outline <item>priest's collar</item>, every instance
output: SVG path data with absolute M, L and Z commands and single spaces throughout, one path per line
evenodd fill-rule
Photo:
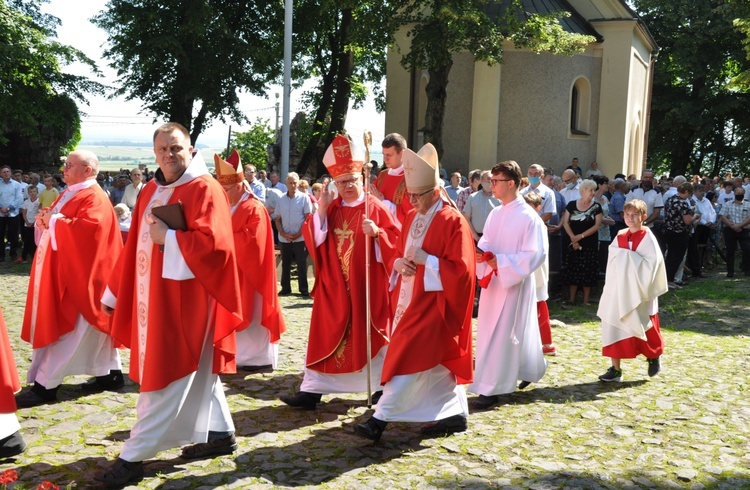
M 404 171 L 404 166 L 402 165 L 396 169 L 388 168 L 388 175 L 398 176 L 399 175 L 403 175 Z
M 341 205 L 344 207 L 355 207 L 364 202 L 365 196 L 365 191 L 361 192 L 359 197 L 354 201 L 350 203 L 348 203 L 342 199 L 341 200 Z
M 79 190 L 86 189 L 98 184 L 95 178 L 90 178 L 92 179 L 87 179 L 82 182 L 75 184 L 67 186 L 66 190 L 73 193 Z
M 191 181 L 198 177 L 209 174 L 209 172 L 201 153 L 199 150 L 195 150 L 191 161 L 181 176 L 176 181 L 169 183 L 165 182 L 163 172 L 159 168 L 155 173 L 154 179 L 158 187 L 178 187 Z

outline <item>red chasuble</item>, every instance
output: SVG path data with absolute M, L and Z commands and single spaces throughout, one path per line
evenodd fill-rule
M 435 215 L 424 239 L 422 250 L 439 259 L 439 270 L 443 291 L 426 292 L 424 286 L 425 265 L 418 265 L 416 274 L 412 301 L 401 318 L 391 339 L 383 368 L 381 383 L 386 384 L 393 376 L 412 374 L 428 370 L 441 364 L 455 374 L 460 385 L 473 382 L 472 326 L 471 322 L 474 296 L 475 266 L 475 248 L 468 222 L 452 207 L 445 205 Z M 417 213 L 412 211 L 406 218 L 398 244 L 398 252 L 394 259 L 403 256 L 407 237 Z M 401 281 L 400 277 L 392 295 L 393 305 L 397 304 Z
M 0 307 L 0 413 L 4 414 L 8 413 L 12 413 L 16 411 L 16 405 L 14 393 L 18 392 L 21 388 L 20 381 L 13 354 L 10 344 L 2 311 Z
M 110 317 L 102 312 L 100 301 L 123 245 L 117 217 L 107 196 L 97 184 L 78 191 L 59 211 L 65 216 L 55 221 L 55 232 L 58 249 L 53 251 L 51 243 L 46 248 L 45 254 L 42 247 L 37 249 L 31 272 L 21 337 L 35 348 L 42 348 L 58 340 L 63 335 L 72 331 L 79 312 L 92 327 L 105 333 L 110 333 Z M 31 340 L 34 289 L 39 287 L 36 323 Z M 44 267 L 40 284 L 35 283 L 35 269 L 40 266 Z
M 238 331 L 242 330 L 248 326 L 253 316 L 253 306 L 256 292 L 263 297 L 261 323 L 270 333 L 270 343 L 277 342 L 286 329 L 278 300 L 275 252 L 270 218 L 264 206 L 251 192 L 249 198 L 239 204 L 232 217 L 232 224 L 235 246 L 238 256 L 239 279 L 242 290 L 242 310 L 244 318 L 243 326 Z
M 339 197 L 329 207 L 327 213 L 327 238 L 321 245 L 316 248 L 314 240 L 314 214 L 309 216 L 302 229 L 308 251 L 314 260 L 316 280 L 311 295 L 314 299 L 311 319 L 306 362 L 307 368 L 326 374 L 341 374 L 361 371 L 367 363 L 365 282 L 365 234 L 361 231 L 365 208 L 364 201 L 355 207 L 344 207 Z M 385 267 L 392 262 L 398 230 L 391 215 L 378 199 L 368 195 L 370 217 L 381 230 L 378 238 L 372 239 L 370 253 L 371 337 L 371 353 L 373 358 L 387 342 L 386 336 L 390 326 L 391 316 L 388 294 L 389 267 Z M 379 245 L 384 263 L 376 261 L 375 240 Z
M 175 187 L 168 203 L 181 202 L 188 227 L 188 231 L 176 231 L 176 238 L 181 252 L 195 278 L 186 280 L 162 279 L 163 254 L 157 245 L 152 244 L 151 263 L 142 263 L 136 259 L 138 241 L 148 239 L 148 227 L 143 227 L 142 216 L 157 187 L 152 180 L 143 189 L 134 210 L 129 239 L 108 286 L 118 300 L 113 319 L 112 335 L 131 350 L 130 378 L 141 385 L 141 392 L 161 390 L 171 383 L 197 370 L 211 310 L 215 306 L 216 310 L 210 320 L 214 323 L 213 340 L 214 348 L 213 373 L 236 372 L 234 357 L 236 352 L 235 331 L 242 323 L 241 300 L 231 221 L 231 213 L 227 197 L 220 185 L 209 175 L 201 175 L 186 183 Z M 150 292 L 147 318 L 136 303 L 136 277 L 137 273 L 148 274 Z M 138 321 L 148 325 L 143 373 L 135 360 L 140 358 L 138 332 Z
M 390 201 L 396 205 L 397 211 L 397 218 L 402 225 L 409 211 L 414 209 L 406 194 L 406 186 L 404 174 L 398 175 L 389 175 L 388 170 L 384 169 L 378 175 L 374 185 L 383 195 L 385 199 Z
M 645 331 L 646 341 L 635 337 L 631 337 L 603 347 L 602 352 L 603 356 L 619 359 L 632 359 L 642 354 L 649 359 L 654 359 L 660 356 L 663 352 L 664 343 L 660 331 L 660 324 L 658 314 L 650 315 L 652 327 Z M 646 230 L 640 230 L 634 233 L 628 232 L 617 234 L 617 243 L 620 248 L 631 249 L 628 243 L 632 241 L 632 250 L 635 251 L 646 235 Z

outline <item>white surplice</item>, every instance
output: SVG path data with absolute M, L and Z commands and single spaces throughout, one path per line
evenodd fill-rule
M 487 288 L 482 293 L 479 303 L 475 374 L 474 381 L 468 388 L 469 392 L 490 396 L 514 392 L 518 381 L 538 382 L 545 373 L 547 364 L 543 355 L 536 308 L 537 299 L 534 273 L 546 260 L 548 251 L 546 226 L 536 212 L 519 196 L 513 201 L 494 209 L 488 217 L 478 246 L 482 251 L 494 253 L 497 260 L 497 274 L 492 277 Z M 478 263 L 477 275 L 480 279 L 492 273 L 492 268 L 485 263 Z

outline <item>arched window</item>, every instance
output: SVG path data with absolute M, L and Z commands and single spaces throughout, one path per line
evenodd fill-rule
M 570 101 L 570 134 L 575 135 L 588 136 L 590 133 L 589 128 L 591 100 L 591 91 L 589 81 L 584 77 L 580 77 L 575 80 L 571 90 Z

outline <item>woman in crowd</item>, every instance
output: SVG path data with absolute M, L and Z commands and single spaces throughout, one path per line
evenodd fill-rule
M 687 250 L 691 230 L 694 222 L 699 222 L 701 214 L 694 214 L 693 208 L 687 200 L 692 196 L 694 188 L 691 183 L 685 182 L 678 187 L 678 192 L 666 200 L 664 206 L 665 226 L 664 240 L 666 247 L 666 258 L 665 263 L 669 289 L 680 289 L 675 282 L 675 276 Z
M 590 305 L 590 293 L 592 286 L 596 285 L 598 277 L 598 235 L 602 220 L 602 206 L 593 199 L 598 185 L 592 180 L 584 180 L 579 186 L 580 198 L 567 204 L 566 208 L 567 212 L 563 219 L 563 226 L 571 241 L 566 253 L 563 271 L 563 278 L 569 286 L 569 299 L 571 304 L 575 303 L 576 292 L 579 286 L 583 288 L 583 305 Z

